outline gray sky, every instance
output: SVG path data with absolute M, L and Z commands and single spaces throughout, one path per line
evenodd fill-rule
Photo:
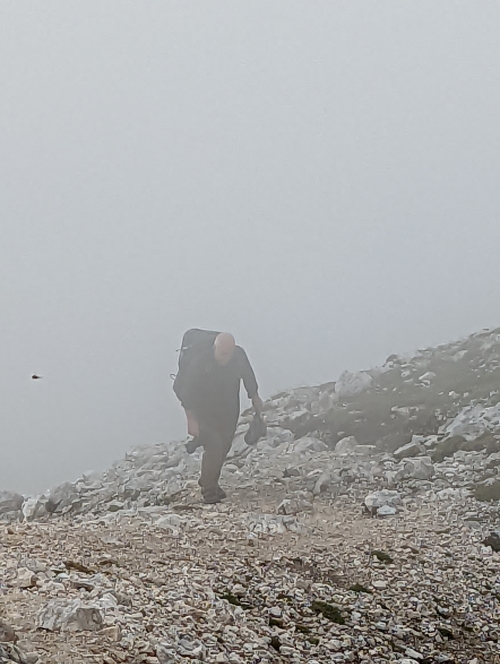
M 33 492 L 111 463 L 133 446 L 184 436 L 184 420 L 170 381 L 182 332 L 193 325 L 232 331 L 251 357 L 265 397 L 277 389 L 335 379 L 342 370 L 381 364 L 389 354 L 446 341 L 500 322 L 500 152 L 500 4 L 459 1 L 379 2 L 267 0 L 238 1 L 4 0 L 0 5 L 0 289 L 1 301 L 0 354 L 1 444 L 0 487 Z M 44 375 L 43 381 L 30 381 L 33 371 Z

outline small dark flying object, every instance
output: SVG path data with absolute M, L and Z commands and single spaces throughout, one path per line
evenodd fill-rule
M 34 380 L 37 380 L 42 378 L 42 377 L 36 374 L 34 374 L 30 377 Z

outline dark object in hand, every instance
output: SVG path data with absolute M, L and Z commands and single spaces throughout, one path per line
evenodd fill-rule
M 199 439 L 199 437 L 194 437 L 185 445 L 187 453 L 190 454 L 194 453 L 202 444 Z
M 267 436 L 267 428 L 260 414 L 256 413 L 253 418 L 249 426 L 249 428 L 244 437 L 245 443 L 248 445 L 254 445 L 263 437 Z

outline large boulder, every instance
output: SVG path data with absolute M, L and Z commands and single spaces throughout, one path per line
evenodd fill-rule
M 46 508 L 43 499 L 33 497 L 26 499 L 22 506 L 22 512 L 24 520 L 28 521 L 33 520 L 47 514 Z
M 349 436 L 342 439 L 336 443 L 335 450 L 336 454 L 345 454 L 354 453 L 358 446 L 358 442 L 354 436 Z
M 27 664 L 27 659 L 24 653 L 14 644 L 9 642 L 0 643 L 0 662 L 3 664 Z
M 312 504 L 308 498 L 302 494 L 298 494 L 291 498 L 284 499 L 277 507 L 277 513 L 284 515 L 295 515 L 301 512 L 306 512 L 312 510 Z
M 365 507 L 368 512 L 373 515 L 378 514 L 382 508 L 390 508 L 395 513 L 402 505 L 402 500 L 400 494 L 396 491 L 385 489 L 368 494 L 365 498 L 364 503 Z
M 62 512 L 77 504 L 80 499 L 80 495 L 76 486 L 74 483 L 66 482 L 61 485 L 52 489 L 49 493 L 49 495 L 45 502 L 45 510 L 50 513 L 58 512 Z
M 475 439 L 485 432 L 500 432 L 500 402 L 490 407 L 486 407 L 482 404 L 464 407 L 460 412 L 446 428 L 446 433 L 453 435 L 459 435 L 471 440 Z
M 407 458 L 417 457 L 425 451 L 425 449 L 421 443 L 417 440 L 412 440 L 411 442 L 397 449 L 394 453 L 394 457 L 399 460 Z
M 353 373 L 346 371 L 344 371 L 336 383 L 335 392 L 339 398 L 351 398 L 370 388 L 373 382 L 372 376 L 366 372 L 361 372 L 363 371 Z
M 79 630 L 86 631 L 97 631 L 103 627 L 103 617 L 99 607 L 86 604 L 78 599 L 73 600 L 55 599 L 48 602 L 48 604 L 42 608 L 37 617 L 37 625 L 39 629 L 50 631 L 68 630 L 73 631 Z
M 0 515 L 5 514 L 11 512 L 18 512 L 21 508 L 23 504 L 24 500 L 23 496 L 15 492 L 5 491 L 0 491 Z
M 407 460 L 406 459 L 403 470 L 405 477 L 421 480 L 427 480 L 432 478 L 435 472 L 435 470 L 430 457 L 426 456 Z

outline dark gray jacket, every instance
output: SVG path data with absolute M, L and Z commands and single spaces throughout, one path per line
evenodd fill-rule
M 184 408 L 192 411 L 198 419 L 212 421 L 218 418 L 232 419 L 236 422 L 240 413 L 240 386 L 242 380 L 250 400 L 257 394 L 258 386 L 254 372 L 243 348 L 236 346 L 235 352 L 228 364 L 221 366 L 214 360 L 213 347 L 194 358 L 187 371 L 179 397 Z

